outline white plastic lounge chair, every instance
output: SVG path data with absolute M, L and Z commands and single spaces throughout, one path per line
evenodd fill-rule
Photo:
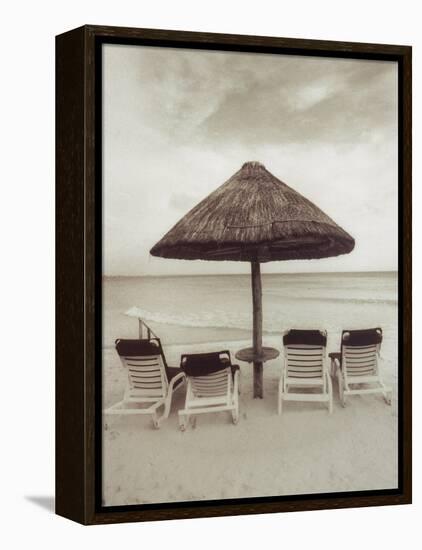
M 191 415 L 224 411 L 231 411 L 233 423 L 237 424 L 239 417 L 239 365 L 232 365 L 229 350 L 220 352 L 182 355 L 181 360 L 181 366 L 187 377 L 187 387 L 185 408 L 178 411 L 180 428 L 184 432 Z
M 327 336 L 325 331 L 313 330 L 292 330 L 286 332 L 283 337 L 284 351 L 284 362 L 279 384 L 278 405 L 278 414 L 282 414 L 282 401 L 310 401 L 327 402 L 330 414 L 332 411 L 332 385 L 326 362 L 326 346 Z M 319 392 L 309 393 L 308 389 L 319 390 Z
M 127 371 L 127 384 L 123 400 L 105 410 L 103 414 L 134 415 L 138 414 L 151 415 L 154 427 L 158 429 L 162 420 L 168 417 L 170 410 L 173 391 L 182 386 L 186 380 L 185 374 L 178 368 L 167 367 L 165 358 L 159 338 L 145 340 L 128 340 L 120 339 L 116 340 L 116 350 L 119 355 L 123 366 Z M 164 413 L 158 418 L 157 410 L 164 405 Z M 142 409 L 135 405 L 148 405 Z
M 342 332 L 341 353 L 330 353 L 332 369 L 332 374 L 338 378 L 340 399 L 344 407 L 346 403 L 346 397 L 349 395 L 381 393 L 388 404 L 391 404 L 391 389 L 386 387 L 380 378 L 379 367 L 379 358 L 382 339 L 382 328 L 373 328 L 375 329 L 353 330 L 345 330 Z M 364 387 L 358 387 L 355 385 L 364 385 Z

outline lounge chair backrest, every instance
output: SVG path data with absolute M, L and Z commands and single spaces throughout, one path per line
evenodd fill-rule
M 227 395 L 230 393 L 232 380 L 231 371 L 231 362 L 229 350 L 219 352 L 182 355 L 181 362 L 181 367 L 189 379 L 191 391 L 195 397 L 207 397 L 209 398 Z
M 158 343 L 148 340 L 126 340 L 120 339 L 116 341 L 116 350 L 119 355 L 122 362 L 123 366 L 127 368 L 127 372 L 130 390 L 136 393 L 137 396 L 154 397 L 164 397 L 167 393 L 168 382 L 161 348 Z
M 345 375 L 349 377 L 358 376 L 372 376 L 378 374 L 378 356 L 382 340 L 382 328 L 373 328 L 375 329 L 355 330 L 344 330 L 342 333 L 342 344 L 341 348 L 342 358 L 342 365 Z
M 290 330 L 283 336 L 283 340 L 285 355 L 285 366 L 287 378 L 322 378 L 324 373 L 327 337 L 326 333 L 316 330 Z
M 226 369 L 231 363 L 230 353 L 227 349 L 223 351 L 207 353 L 187 354 L 181 356 L 181 367 L 187 376 L 204 376 Z
M 231 368 L 227 368 L 205 376 L 189 377 L 193 394 L 197 397 L 216 397 L 230 394 L 232 376 L 231 378 Z

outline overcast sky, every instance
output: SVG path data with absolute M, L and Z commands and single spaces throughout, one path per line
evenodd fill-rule
M 355 250 L 349 255 L 319 260 L 266 263 L 262 272 L 397 270 L 397 63 L 387 62 L 205 51 L 113 45 L 104 47 L 103 113 L 104 273 L 108 275 L 153 275 L 249 272 L 249 265 L 238 262 L 214 262 L 173 260 L 150 257 L 149 250 L 174 224 L 202 199 L 223 183 L 247 161 L 261 161 L 270 172 L 315 203 L 357 240 Z

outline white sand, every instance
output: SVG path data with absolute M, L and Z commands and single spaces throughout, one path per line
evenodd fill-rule
M 387 406 L 381 395 L 349 396 L 346 409 L 339 404 L 337 380 L 333 380 L 334 410 L 331 416 L 324 404 L 287 402 L 283 406 L 283 415 L 277 416 L 277 396 L 281 359 L 266 363 L 264 370 L 264 400 L 252 398 L 252 366 L 239 362 L 241 369 L 240 421 L 233 426 L 229 413 L 224 412 L 197 416 L 196 428 L 189 426 L 185 432 L 179 431 L 177 410 L 183 407 L 184 388 L 175 393 L 170 416 L 158 430 L 153 429 L 149 416 L 108 416 L 104 422 L 103 463 L 103 500 L 105 505 L 115 505 L 299 494 L 397 488 L 397 364 L 392 343 L 384 342 L 381 369 L 385 383 L 393 388 L 392 406 Z M 121 399 L 127 377 L 114 350 L 104 350 L 104 407 Z M 178 366 L 181 353 L 230 349 L 233 357 L 235 351 L 250 344 L 245 342 L 165 347 L 168 364 Z M 280 347 L 275 340 L 266 337 L 265 344 Z

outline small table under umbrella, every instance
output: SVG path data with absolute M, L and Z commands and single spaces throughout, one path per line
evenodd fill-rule
M 263 397 L 263 362 L 267 358 L 262 343 L 262 292 L 260 270 L 260 263 L 283 260 L 316 259 L 350 253 L 354 247 L 354 239 L 314 204 L 274 176 L 260 162 L 246 162 L 239 171 L 186 214 L 150 251 L 151 255 L 175 259 L 225 261 L 247 261 L 251 263 L 253 309 L 253 350 L 249 357 L 254 362 L 254 397 Z

